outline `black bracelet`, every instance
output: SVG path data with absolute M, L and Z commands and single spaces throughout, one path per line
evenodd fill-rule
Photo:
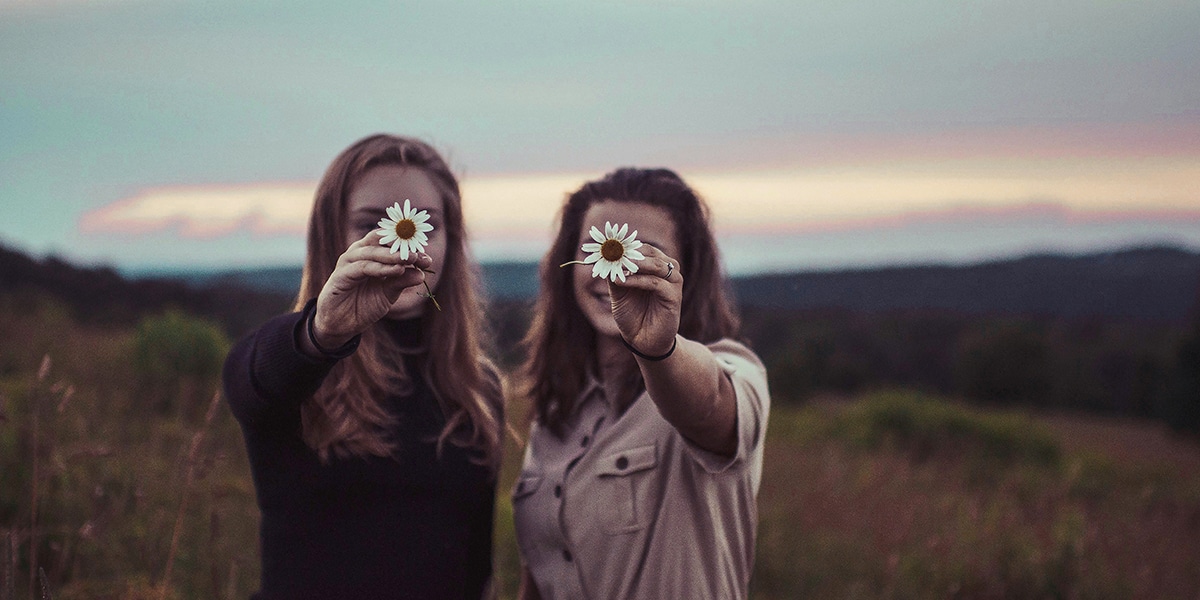
M 622 337 L 620 338 L 625 347 L 637 356 L 643 359 L 651 361 L 661 361 L 671 356 L 676 349 L 677 345 L 678 335 L 673 340 L 671 348 L 664 354 L 657 356 L 653 356 L 645 354 L 636 349 Z
M 314 331 L 315 313 L 315 306 L 307 317 L 306 324 L 307 334 L 310 342 L 319 353 L 328 358 L 340 359 L 345 358 L 351 354 L 356 350 L 360 340 L 360 336 L 355 336 L 338 348 L 331 350 L 327 350 L 317 342 Z

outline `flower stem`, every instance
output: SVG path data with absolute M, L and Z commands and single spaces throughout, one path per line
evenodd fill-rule
M 422 283 L 426 290 L 426 294 L 423 295 L 431 300 L 436 308 L 439 312 L 442 310 L 433 293 L 427 282 L 423 280 Z M 435 271 L 428 269 L 421 269 L 423 272 L 431 274 L 435 274 Z
M 559 268 L 561 268 L 569 265 L 576 264 L 584 265 L 589 264 L 582 261 L 576 260 L 572 260 L 559 265 Z

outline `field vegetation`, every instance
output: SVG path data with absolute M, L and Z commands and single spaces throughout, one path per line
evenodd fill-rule
M 1152 422 L 984 409 L 914 392 L 892 391 L 774 406 L 760 504 L 760 538 L 752 589 L 755 598 L 981 598 L 1195 598 L 1200 583 L 1200 446 Z M 6 346 L 0 390 L 0 535 L 4 598 L 26 598 L 39 572 L 54 598 L 246 598 L 257 583 L 257 511 L 239 432 L 226 407 L 215 400 L 217 362 L 229 342 L 215 325 L 177 312 L 151 316 L 132 328 L 81 327 L 50 302 L 33 307 L 4 306 L 0 335 Z M 496 546 L 497 579 L 504 598 L 514 595 L 518 565 L 507 493 L 518 469 L 519 449 L 511 445 L 502 478 Z M 1132 457 L 1105 443 L 1115 429 L 1143 451 Z M 527 408 L 514 404 L 514 419 Z
M 769 366 L 774 400 L 767 440 L 752 598 L 1194 598 L 1200 597 L 1200 446 L 1191 417 L 1200 405 L 1200 329 L 1194 325 L 1048 321 L 1031 317 L 747 311 L 746 333 Z M 191 297 L 176 288 L 100 311 L 41 289 L 0 287 L 0 598 L 247 598 L 258 583 L 258 513 L 240 431 L 219 394 L 219 367 L 233 339 L 270 314 L 287 309 L 288 298 L 256 297 L 234 307 L 214 299 L 247 297 L 244 292 L 207 292 L 203 302 L 154 300 Z M 514 596 L 519 568 L 508 494 L 519 468 L 520 444 L 511 439 L 498 490 L 495 578 L 502 597 Z M 493 320 L 500 340 L 519 339 L 528 312 L 521 304 L 495 306 Z M 529 407 L 515 398 L 508 413 L 520 432 Z M 512 344 L 500 345 L 501 363 L 511 366 L 518 356 Z

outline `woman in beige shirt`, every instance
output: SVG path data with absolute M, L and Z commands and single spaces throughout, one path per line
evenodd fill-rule
M 704 203 L 678 175 L 666 169 L 620 169 L 583 186 L 566 200 L 556 238 L 541 267 L 541 290 L 527 344 L 529 355 L 523 371 L 536 410 L 522 471 L 513 493 L 514 518 L 523 561 L 522 598 L 745 598 L 752 569 L 763 446 L 769 408 L 766 373 L 758 357 L 736 340 L 739 325 L 728 293 Z

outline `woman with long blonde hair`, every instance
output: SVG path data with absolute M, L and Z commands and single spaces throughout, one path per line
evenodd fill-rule
M 352 144 L 331 163 L 317 189 L 308 229 L 308 250 L 295 312 L 276 317 L 236 344 L 227 358 L 224 374 L 226 398 L 243 431 L 261 512 L 262 598 L 480 598 L 490 587 L 494 496 L 504 422 L 500 378 L 487 356 L 477 270 L 469 256 L 458 182 L 440 155 L 429 144 L 410 138 L 376 134 Z

